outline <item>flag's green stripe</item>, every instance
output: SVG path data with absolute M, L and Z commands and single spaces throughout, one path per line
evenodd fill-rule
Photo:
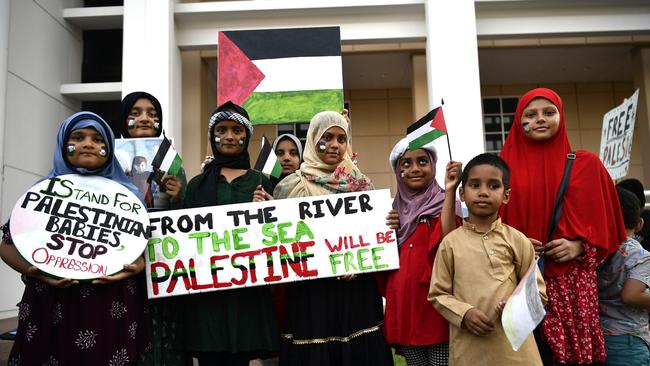
M 179 155 L 175 152 L 175 156 L 168 170 L 167 171 L 168 174 L 176 176 L 180 170 L 182 166 L 182 160 Z
M 446 134 L 443 131 L 435 129 L 420 136 L 409 143 L 409 150 L 413 151 L 414 150 L 418 149 L 436 139 Z
M 282 172 L 282 168 L 280 163 L 277 159 L 276 162 L 274 165 L 273 169 L 270 174 L 272 176 L 276 178 L 279 178 Z
M 291 91 L 262 93 L 254 93 L 244 102 L 243 106 L 248 112 L 251 117 L 252 124 L 269 124 L 284 123 L 307 122 L 318 112 L 329 110 L 339 112 L 343 107 L 343 89 L 327 89 L 325 90 Z

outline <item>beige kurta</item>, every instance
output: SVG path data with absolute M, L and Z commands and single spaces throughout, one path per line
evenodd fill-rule
M 450 365 L 458 366 L 469 365 L 542 365 L 534 338 L 531 334 L 518 351 L 513 351 L 495 311 L 495 307 L 501 299 L 509 297 L 534 260 L 534 250 L 532 244 L 521 232 L 504 224 L 498 219 L 492 225 L 490 231 L 483 233 L 476 231 L 474 226 L 466 221 L 458 228 L 446 236 L 439 247 L 434 264 L 428 299 L 433 305 L 450 323 Z M 484 312 L 495 325 L 495 330 L 485 337 L 478 337 L 460 326 L 466 311 L 475 307 Z M 546 303 L 545 285 L 538 269 L 537 279 L 542 299 Z

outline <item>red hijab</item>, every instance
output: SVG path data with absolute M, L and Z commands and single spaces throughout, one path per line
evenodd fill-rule
M 528 92 L 521 97 L 517 106 L 514 122 L 501 152 L 501 156 L 507 163 L 511 172 L 511 197 L 509 203 L 503 206 L 501 211 L 503 222 L 519 230 L 529 237 L 546 242 L 555 198 L 564 170 L 568 154 L 571 150 L 567 134 L 562 101 L 558 94 L 547 88 L 538 88 Z M 626 238 L 619 201 L 613 182 L 599 158 L 591 152 L 579 150 L 573 165 L 568 186 L 564 196 L 562 214 L 552 238 L 581 239 L 598 250 L 599 257 L 603 258 L 615 251 Z M 558 108 L 560 115 L 560 123 L 557 133 L 548 140 L 539 142 L 529 139 L 525 134 L 520 120 L 523 112 L 530 102 L 538 98 L 543 98 L 551 102 Z M 545 264 L 545 276 L 552 277 L 561 275 L 574 262 L 557 263 L 549 259 Z

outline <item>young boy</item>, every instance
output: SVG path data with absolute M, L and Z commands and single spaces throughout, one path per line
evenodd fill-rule
M 598 287 L 600 306 L 601 325 L 604 331 L 607 354 L 606 365 L 632 365 L 645 366 L 650 365 L 650 353 L 648 347 L 650 343 L 650 332 L 648 326 L 648 311 L 650 311 L 650 294 L 646 291 L 650 283 L 650 253 L 644 250 L 638 241 L 633 238 L 634 233 L 643 227 L 643 221 L 640 217 L 640 207 L 638 198 L 632 193 L 620 187 L 617 189 L 628 239 L 621 244 L 620 249 L 605 260 L 598 269 Z
M 466 202 L 469 214 L 463 225 L 446 236 L 440 245 L 434 263 L 428 299 L 438 311 L 450 324 L 450 365 L 542 365 L 534 338 L 531 334 L 518 351 L 514 352 L 500 323 L 500 314 L 508 298 L 534 261 L 535 255 L 533 245 L 522 233 L 502 223 L 499 217 L 499 208 L 503 203 L 507 203 L 510 195 L 508 167 L 502 159 L 492 154 L 481 154 L 471 160 L 462 172 L 461 199 Z M 446 200 L 453 200 L 460 180 L 457 174 L 446 174 Z M 545 286 L 538 270 L 537 278 L 541 299 L 546 302 Z M 441 213 L 443 220 L 455 213 L 448 208 Z

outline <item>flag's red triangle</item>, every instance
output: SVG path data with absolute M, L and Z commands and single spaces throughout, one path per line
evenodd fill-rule
M 217 104 L 220 105 L 230 100 L 236 104 L 242 105 L 262 81 L 265 76 L 256 66 L 223 32 L 219 32 L 218 39 L 217 96 Z
M 443 113 L 442 107 L 438 107 L 438 109 L 434 116 L 432 120 L 431 127 L 444 132 L 446 133 L 447 131 L 446 125 Z

